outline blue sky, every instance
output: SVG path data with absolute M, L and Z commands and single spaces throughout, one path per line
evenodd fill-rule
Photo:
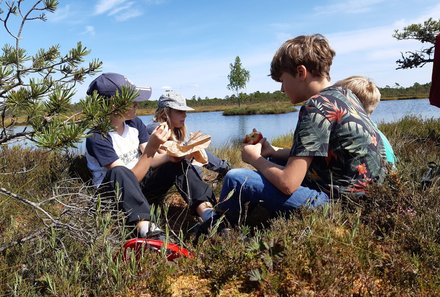
M 371 78 L 381 87 L 397 83 L 403 86 L 410 86 L 415 82 L 426 83 L 431 80 L 432 63 L 421 69 L 396 70 L 395 61 L 400 58 L 400 52 L 419 49 L 421 44 L 414 41 L 398 41 L 392 37 L 393 31 L 413 23 L 420 23 L 431 17 L 438 19 L 440 15 L 440 3 L 436 0 L 326 0 L 304 1 L 282 0 L 221 0 L 217 1 L 195 0 L 60 0 L 58 10 L 53 14 L 48 14 L 48 21 L 29 24 L 24 28 L 22 44 L 32 55 L 39 48 L 44 48 L 59 43 L 64 54 L 80 40 L 91 52 L 87 59 L 99 58 L 103 63 L 103 72 L 117 72 L 126 75 L 134 84 L 153 87 L 153 99 L 157 99 L 165 87 L 173 88 L 189 99 L 194 95 L 203 98 L 224 97 L 233 93 L 227 89 L 229 68 L 236 56 L 240 56 L 243 66 L 250 71 L 250 80 L 244 92 L 249 93 L 257 91 L 264 92 L 278 90 L 280 85 L 268 77 L 272 56 L 282 42 L 297 35 L 319 33 L 325 35 L 336 52 L 331 74 L 333 82 L 351 75 L 365 75 Z M 78 87 L 75 101 L 83 97 L 91 78 Z M 6 36 L 1 32 L 0 37 L 4 41 Z

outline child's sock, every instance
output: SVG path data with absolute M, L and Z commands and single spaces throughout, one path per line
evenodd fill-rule
M 215 213 L 213 208 L 207 208 L 203 209 L 201 214 L 200 216 L 203 222 L 207 221 L 208 220 L 213 217 Z
M 147 221 L 143 221 L 138 224 L 142 224 L 138 227 L 138 231 L 139 237 L 146 237 L 149 232 L 159 231 L 162 230 L 153 223 L 154 222 Z

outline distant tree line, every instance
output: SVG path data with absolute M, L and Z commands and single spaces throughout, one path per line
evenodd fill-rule
M 270 101 L 289 101 L 289 98 L 280 91 L 270 92 L 260 92 L 258 91 L 250 94 L 242 93 L 237 95 L 227 96 L 224 98 L 214 98 L 210 99 L 208 98 L 202 99 L 199 97 L 197 98 L 194 96 L 190 99 L 187 100 L 189 106 L 207 106 L 230 105 L 237 105 L 239 99 L 241 104 L 247 104 L 262 103 Z
M 384 87 L 379 87 L 383 100 L 392 99 L 401 99 L 424 98 L 428 98 L 431 83 L 420 84 L 416 82 L 411 87 L 404 87 L 397 83 L 392 86 L 387 85 Z M 239 93 L 241 104 L 252 104 L 257 103 L 291 101 L 288 97 L 280 91 L 270 92 L 259 92 L 249 93 L 251 94 Z M 205 97 L 204 99 L 194 96 L 190 99 L 187 100 L 189 106 L 207 106 L 230 105 L 236 105 L 238 98 L 234 95 L 223 98 L 212 98 L 212 99 Z M 157 103 L 149 101 L 151 102 L 146 102 L 146 106 L 155 107 Z
M 383 88 L 379 88 L 381 95 L 382 100 L 391 99 L 400 99 L 427 98 L 429 95 L 429 91 L 431 86 L 431 82 L 423 84 L 415 82 L 413 86 L 407 87 L 403 87 L 396 83 L 392 87 L 387 85 Z
M 240 99 L 241 104 L 254 104 L 270 102 L 288 102 L 290 99 L 280 91 L 270 92 L 260 92 L 258 91 L 250 94 L 240 93 L 238 96 L 234 95 L 223 98 L 210 98 L 206 97 L 204 98 L 193 96 L 187 99 L 188 106 L 195 107 L 218 106 L 223 106 L 238 105 L 238 99 Z M 382 96 L 382 100 L 400 99 L 427 98 L 429 94 L 431 83 L 420 84 L 416 82 L 411 87 L 404 87 L 397 83 L 392 86 L 387 85 L 384 87 L 379 87 Z M 155 109 L 157 106 L 157 101 L 147 101 L 141 103 L 141 107 L 149 109 Z M 77 104 L 73 104 L 72 109 L 76 111 L 81 107 Z
M 411 87 L 404 87 L 397 83 L 392 86 L 387 85 L 384 87 L 379 87 L 383 99 L 401 99 L 424 98 L 428 98 L 431 83 L 420 84 L 416 82 Z M 241 93 L 239 94 L 241 103 L 244 104 L 290 101 L 288 97 L 280 91 L 270 92 L 260 92 L 259 91 L 249 94 Z M 189 106 L 207 106 L 230 105 L 237 105 L 237 96 L 233 95 L 222 98 L 214 98 L 210 99 L 206 97 L 204 99 L 193 97 L 187 100 Z M 156 102 L 148 102 L 147 105 L 156 106 Z

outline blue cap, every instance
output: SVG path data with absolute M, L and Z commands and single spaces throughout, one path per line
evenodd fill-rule
M 86 93 L 90 96 L 96 90 L 100 96 L 109 97 L 116 95 L 116 92 L 122 93 L 121 92 L 123 86 L 130 88 L 136 89 L 140 95 L 133 100 L 139 102 L 148 100 L 151 96 L 152 91 L 150 87 L 137 87 L 133 84 L 124 76 L 120 74 L 116 73 L 103 73 L 91 82 L 88 89 Z

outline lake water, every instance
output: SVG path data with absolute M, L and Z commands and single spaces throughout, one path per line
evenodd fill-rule
M 188 131 L 194 132 L 199 130 L 212 137 L 211 147 L 220 147 L 241 139 L 254 128 L 258 129 L 269 141 L 279 136 L 293 132 L 295 128 L 298 118 L 298 112 L 293 112 L 284 114 L 268 115 L 225 116 L 220 112 L 200 112 L 198 113 L 188 113 L 186 121 Z M 416 100 L 398 100 L 382 101 L 371 116 L 377 124 L 395 122 L 406 116 L 412 115 L 423 119 L 434 118 L 440 118 L 440 108 L 430 105 L 428 99 L 420 99 Z M 140 117 L 146 125 L 152 120 L 152 115 Z M 83 153 L 84 149 L 81 144 L 78 152 Z
M 269 141 L 279 136 L 294 132 L 298 118 L 298 112 L 293 112 L 284 114 L 268 115 L 225 116 L 220 112 L 207 112 L 203 113 L 188 113 L 186 120 L 188 131 L 201 131 L 212 136 L 211 147 L 219 147 L 242 138 L 254 128 L 262 132 Z M 416 100 L 392 100 L 380 102 L 378 106 L 371 116 L 376 123 L 388 123 L 397 121 L 403 117 L 410 115 L 414 115 L 423 119 L 440 117 L 440 108 L 430 105 L 428 99 L 420 99 Z M 152 116 L 140 116 L 145 123 L 151 122 Z

